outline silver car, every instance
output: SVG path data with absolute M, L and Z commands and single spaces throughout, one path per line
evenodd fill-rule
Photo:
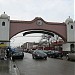
M 75 60 L 75 52 L 73 53 L 71 53 L 67 54 L 67 60 Z

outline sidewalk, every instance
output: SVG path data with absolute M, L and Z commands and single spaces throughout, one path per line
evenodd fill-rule
M 13 75 L 20 75 L 19 69 L 17 67 L 15 63 L 15 61 L 14 63 L 11 59 L 10 64 L 10 74 Z
M 9 60 L 0 60 L 0 75 L 10 75 L 9 70 Z
M 20 75 L 19 71 L 15 63 L 16 62 L 14 62 L 11 60 L 0 60 L 0 75 Z M 14 67 L 14 65 L 15 65 L 15 66 Z

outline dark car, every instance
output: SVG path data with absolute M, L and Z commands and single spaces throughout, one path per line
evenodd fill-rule
M 52 50 L 52 52 L 51 50 L 49 56 L 53 58 L 59 58 L 57 57 L 62 58 L 63 57 L 63 53 L 59 51 Z
M 44 50 L 42 51 L 46 53 L 49 58 L 51 54 L 51 50 Z
M 24 55 L 23 51 L 17 50 L 15 50 L 12 54 L 12 60 L 19 58 L 23 59 Z
M 33 59 L 38 58 L 48 59 L 47 58 L 47 54 L 45 53 L 41 50 L 35 50 L 32 54 Z

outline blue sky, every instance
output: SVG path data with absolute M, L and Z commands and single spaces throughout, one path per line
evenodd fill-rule
M 8 14 L 9 15 L 11 20 L 29 20 L 27 21 L 32 20 L 36 17 L 42 17 L 45 21 L 54 22 L 64 22 L 68 17 L 69 16 L 74 20 L 75 20 L 74 15 L 74 10 L 75 12 L 74 7 L 75 6 L 74 3 L 75 1 L 73 0 L 0 0 L 0 14 L 2 14 L 5 10 L 6 14 Z M 22 43 L 24 43 L 21 41 L 26 41 L 28 40 L 26 38 L 23 39 L 26 39 L 26 40 L 22 40 L 23 38 L 18 38 L 20 37 L 16 38 L 13 38 L 16 40 L 11 42 L 13 43 L 10 45 L 14 45 L 14 43 L 16 47 L 17 46 L 21 44 Z M 36 38 L 34 38 L 36 39 L 32 41 L 34 41 L 38 39 L 39 41 L 38 37 Z M 19 40 L 19 39 L 21 39 L 20 43 Z M 39 34 L 38 34 L 36 35 L 41 35 Z M 34 39 L 33 37 L 32 39 Z M 29 40 L 29 37 L 28 39 Z

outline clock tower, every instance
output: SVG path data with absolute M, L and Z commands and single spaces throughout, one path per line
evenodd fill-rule
M 9 45 L 9 35 L 10 23 L 10 15 L 9 17 L 6 13 L 5 15 L 5 11 L 4 13 L 0 15 L 0 47 L 1 45 L 2 47 L 3 45 L 6 46 L 8 47 Z M 2 45 L 1 44 L 4 44 Z
M 73 19 L 70 18 L 70 15 L 69 18 L 67 18 L 65 22 L 67 27 L 67 43 L 63 44 L 63 50 L 66 51 L 71 51 L 71 52 L 75 51 L 75 21 L 74 23 Z

